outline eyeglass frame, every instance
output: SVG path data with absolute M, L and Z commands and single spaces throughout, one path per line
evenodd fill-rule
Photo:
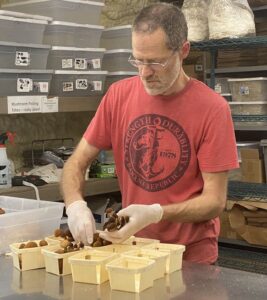
M 144 67 L 142 66 L 147 66 L 155 70 L 155 66 L 156 68 L 160 66 L 163 69 L 165 69 L 169 63 L 170 60 L 177 50 L 173 50 L 172 54 L 162 63 L 158 62 L 147 62 L 149 63 L 143 62 L 137 59 L 131 54 L 129 58 L 128 57 L 128 62 L 133 66 L 137 68 Z M 130 59 L 133 57 L 135 59 Z

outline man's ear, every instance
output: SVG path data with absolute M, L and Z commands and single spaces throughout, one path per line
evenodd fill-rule
M 183 60 L 186 59 L 189 54 L 190 50 L 190 43 L 191 42 L 187 41 L 185 42 L 184 42 L 182 46 L 181 51 L 182 58 Z

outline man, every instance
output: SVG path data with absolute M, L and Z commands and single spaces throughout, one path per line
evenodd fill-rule
M 228 104 L 224 99 L 202 83 L 187 76 L 182 67 L 183 60 L 188 56 L 190 45 L 187 39 L 187 27 L 185 19 L 181 11 L 171 4 L 158 3 L 142 9 L 134 21 L 132 33 L 132 43 L 133 55 L 128 61 L 138 69 L 140 75 L 117 82 L 111 86 L 102 101 L 95 116 L 86 131 L 77 148 L 64 167 L 62 188 L 67 210 L 69 227 L 75 239 L 90 243 L 95 227 L 93 216 L 83 199 L 82 192 L 85 170 L 102 149 L 113 149 L 116 166 L 122 197 L 122 204 L 124 208 L 117 214 L 130 216 L 130 222 L 116 232 L 101 232 L 102 237 L 115 243 L 120 243 L 132 235 L 156 239 L 166 243 L 175 243 L 187 245 L 184 259 L 201 263 L 214 263 L 217 259 L 218 253 L 219 215 L 225 206 L 227 187 L 227 171 L 238 167 L 237 153 L 233 127 Z

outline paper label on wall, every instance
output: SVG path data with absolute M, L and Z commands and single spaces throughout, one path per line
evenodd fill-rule
M 100 69 L 101 67 L 101 60 L 99 59 L 92 59 L 93 68 L 96 69 Z
M 49 83 L 47 82 L 38 82 L 40 91 L 42 93 L 48 93 L 49 89 Z
M 62 69 L 72 68 L 73 66 L 73 59 L 62 59 Z
M 222 90 L 222 87 L 220 83 L 217 83 L 214 88 L 215 92 L 221 94 Z
M 42 99 L 42 111 L 43 113 L 58 112 L 58 97 L 54 97 L 48 98 L 46 97 Z
M 249 95 L 249 87 L 247 86 L 240 86 L 240 92 L 239 90 L 240 94 L 241 95 Z
M 24 93 L 32 91 L 33 87 L 33 80 L 29 78 L 18 78 L 17 81 L 17 92 L 22 92 Z
M 32 113 L 41 113 L 42 111 L 42 102 L 43 98 L 46 98 L 46 96 L 9 96 L 7 97 L 8 107 L 8 114 Z
M 74 90 L 74 87 L 73 82 L 63 82 L 63 92 L 70 92 Z
M 101 91 L 102 89 L 102 81 L 93 81 L 94 89 L 96 91 Z
M 30 54 L 31 53 L 27 52 L 16 51 L 15 61 L 15 65 L 18 66 L 29 66 L 30 64 Z
M 76 69 L 83 70 L 87 69 L 87 59 L 83 58 L 75 58 L 74 64 L 74 68 Z
M 76 89 L 79 89 L 84 90 L 88 89 L 88 80 L 86 79 L 77 79 L 76 82 Z

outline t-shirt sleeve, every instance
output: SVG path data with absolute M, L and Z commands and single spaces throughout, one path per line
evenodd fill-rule
M 217 172 L 231 170 L 239 167 L 236 143 L 233 124 L 230 110 L 229 106 L 227 102 L 224 102 L 216 112 L 212 116 L 208 122 L 206 123 L 205 130 L 199 150 L 197 154 L 199 163 L 200 170 L 204 172 Z
M 103 149 L 107 150 L 112 148 L 111 143 L 111 112 L 112 92 L 110 88 L 103 98 L 97 110 L 95 115 L 88 126 L 83 136 L 87 141 L 90 144 L 98 148 L 99 149 Z

